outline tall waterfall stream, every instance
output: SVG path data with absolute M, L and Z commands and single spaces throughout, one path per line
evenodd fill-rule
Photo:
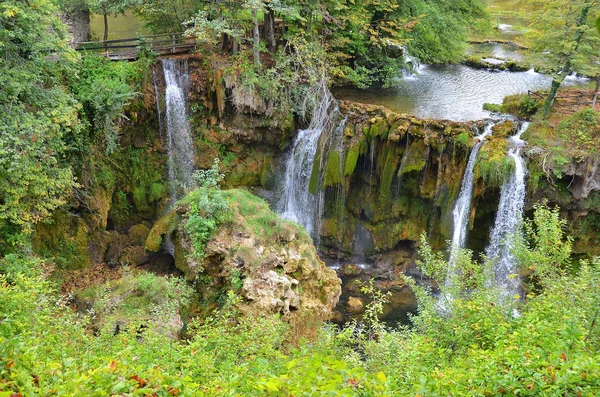
M 525 161 L 521 154 L 521 150 L 525 143 L 520 137 L 529 127 L 529 122 L 523 122 L 518 133 L 509 139 L 510 147 L 507 156 L 514 162 L 514 170 L 502 187 L 500 195 L 500 201 L 494 225 L 490 234 L 490 242 L 485 254 L 494 262 L 494 277 L 496 285 L 500 288 L 507 297 L 518 296 L 520 291 L 516 259 L 512 251 L 514 234 L 518 232 L 518 227 L 521 222 L 526 193 L 525 177 L 527 173 Z
M 189 77 L 187 59 L 162 59 L 162 66 L 165 83 L 164 104 L 164 117 L 162 111 L 161 100 L 157 83 L 157 73 L 155 69 L 153 78 L 160 131 L 166 142 L 168 157 L 168 174 L 170 194 L 169 203 L 165 211 L 169 211 L 177 200 L 194 187 L 193 177 L 194 167 L 194 145 L 191 133 L 191 127 L 188 119 L 186 97 Z M 166 250 L 173 254 L 174 248 L 168 235 L 164 241 Z

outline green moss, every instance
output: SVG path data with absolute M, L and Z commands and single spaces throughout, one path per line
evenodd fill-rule
M 347 151 L 345 159 L 344 174 L 346 176 L 350 176 L 354 173 L 360 154 L 360 143 L 353 144 Z
M 535 114 L 542 104 L 543 99 L 533 99 L 530 95 L 519 94 L 517 95 L 511 95 L 504 98 L 503 103 L 501 107 L 501 111 L 505 113 L 511 114 L 518 117 L 522 119 L 528 119 Z
M 385 155 L 384 166 L 381 180 L 380 191 L 380 197 L 388 197 L 395 172 L 399 162 L 399 157 L 395 155 L 395 147 L 392 145 L 388 145 Z
M 320 176 L 321 169 L 320 168 L 322 154 L 320 145 L 319 145 L 316 152 L 313 162 L 309 184 L 309 192 L 313 194 L 317 194 L 319 188 Z
M 61 269 L 68 270 L 82 269 L 89 267 L 90 263 L 88 248 L 88 227 L 83 219 L 76 217 L 65 211 L 56 211 L 51 220 L 45 223 L 37 223 L 33 238 L 33 247 L 34 251 L 46 257 L 51 258 L 58 264 Z
M 323 184 L 324 187 L 328 187 L 342 183 L 342 179 L 340 157 L 340 153 L 336 150 L 330 150 L 328 155 L 326 167 Z
M 274 180 L 274 175 L 272 169 L 272 160 L 265 156 L 262 169 L 260 176 L 260 184 L 263 188 L 268 189 L 273 189 L 275 181 Z
M 477 179 L 481 178 L 485 186 L 490 187 L 501 187 L 514 168 L 514 163 L 510 160 L 506 154 L 509 148 L 509 144 L 505 137 L 496 137 L 492 136 L 481 148 L 479 152 L 474 177 Z
M 163 235 L 171 233 L 175 229 L 180 218 L 176 211 L 172 210 L 158 220 L 153 226 L 146 240 L 145 244 L 145 248 L 147 251 L 156 252 L 159 250 L 163 239 Z
M 484 103 L 483 108 L 485 110 L 496 113 L 501 113 L 502 111 L 502 105 L 498 104 L 486 103 Z
M 455 139 L 455 142 L 461 145 L 466 147 L 470 146 L 471 141 L 471 137 L 470 134 L 465 131 L 465 132 L 460 133 Z
M 131 207 L 128 200 L 127 195 L 124 191 L 120 190 L 114 193 L 112 199 L 112 205 L 110 211 L 110 216 L 113 221 L 118 224 L 122 224 L 127 222 L 131 215 Z M 135 196 L 135 189 L 134 194 Z
M 385 119 L 378 117 L 374 118 L 376 119 L 371 120 L 371 126 L 369 132 L 369 136 L 371 139 L 378 136 L 382 138 L 382 139 L 386 139 L 389 133 L 390 129 Z
M 408 147 L 408 153 L 406 156 L 406 160 L 403 167 L 398 171 L 398 176 L 400 176 L 415 171 L 421 171 L 425 167 L 426 161 L 426 149 L 425 144 L 423 140 L 414 140 L 412 144 Z
M 92 307 L 95 313 L 93 326 L 98 329 L 108 328 L 112 333 L 117 326 L 122 329 L 135 322 L 153 322 L 160 327 L 165 325 L 157 322 L 165 322 L 178 315 L 180 308 L 188 304 L 193 292 L 191 288 L 182 279 L 161 277 L 152 273 L 142 272 L 128 272 L 118 280 L 111 281 L 99 286 L 93 287 L 76 293 L 77 300 Z
M 510 121 L 505 121 L 505 122 L 497 124 L 494 125 L 492 129 L 494 138 L 505 138 L 505 139 L 514 134 L 515 130 L 515 126 L 514 122 Z
M 297 225 L 291 222 L 283 220 L 280 216 L 271 210 L 268 204 L 262 199 L 245 190 L 237 189 L 230 189 L 223 192 L 224 197 L 234 214 L 233 218 L 238 227 L 247 227 L 257 236 L 267 241 L 271 244 L 279 242 L 285 242 L 289 240 L 289 236 L 293 234 L 297 238 L 305 242 L 310 242 L 311 240 L 307 233 Z
M 366 136 L 362 135 L 359 141 L 359 155 L 361 155 L 363 156 L 367 154 L 369 149 L 369 146 L 367 141 Z

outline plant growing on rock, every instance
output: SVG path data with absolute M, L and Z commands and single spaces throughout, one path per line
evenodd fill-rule
M 229 219 L 230 211 L 228 204 L 223 193 L 220 189 L 220 182 L 224 179 L 224 175 L 219 172 L 219 162 L 216 158 L 212 167 L 207 170 L 199 170 L 195 172 L 194 177 L 199 186 L 185 199 L 189 204 L 189 208 L 187 214 L 187 219 L 184 225 L 184 229 L 192 242 L 193 250 L 190 254 L 196 260 L 201 261 L 204 257 L 204 249 L 207 243 L 220 224 Z

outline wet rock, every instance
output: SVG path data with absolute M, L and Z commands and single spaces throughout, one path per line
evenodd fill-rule
M 295 309 L 299 306 L 298 281 L 286 275 L 278 275 L 274 270 L 269 270 L 260 277 L 252 278 L 247 278 L 244 282 L 242 293 L 245 298 L 253 302 L 252 308 L 257 314 L 272 313 L 277 313 L 288 314 L 291 309 Z
M 350 282 L 344 286 L 344 289 L 350 294 L 357 295 L 361 294 L 361 289 L 363 285 L 363 283 L 359 280 L 355 280 L 351 282 Z
M 365 308 L 364 309 L 364 304 L 361 298 L 351 296 L 351 297 L 348 298 L 348 303 L 347 301 L 346 309 L 348 313 L 355 314 L 363 313 Z
M 383 280 L 392 280 L 395 278 L 393 265 L 389 262 L 384 262 L 380 261 L 375 263 L 370 269 L 369 274 L 372 278 Z
M 334 323 L 337 324 L 341 324 L 344 322 L 344 318 L 342 313 L 341 312 L 336 310 L 332 312 L 329 320 Z
M 103 262 L 105 255 L 112 240 L 112 236 L 110 232 L 104 231 L 98 231 L 92 235 L 90 241 L 88 245 L 88 250 L 90 258 L 90 262 L 93 264 L 97 264 Z
M 384 292 L 392 291 L 397 292 L 402 290 L 405 286 L 404 282 L 402 281 L 385 281 L 379 280 L 381 281 L 376 281 L 374 282 L 374 286 L 375 288 Z
M 341 267 L 340 271 L 343 276 L 350 277 L 357 276 L 361 274 L 362 270 L 358 265 L 354 264 L 346 264 Z
M 127 236 L 130 238 L 130 243 L 135 245 L 144 246 L 146 240 L 150 232 L 150 230 L 146 225 L 142 224 L 132 226 L 127 232 Z
M 333 270 L 329 269 L 319 258 L 310 237 L 295 224 L 284 221 L 271 211 L 265 202 L 247 191 L 232 189 L 223 192 L 228 198 L 232 212 L 232 220 L 221 225 L 206 245 L 202 258 L 192 255 L 194 248 L 183 226 L 186 218 L 186 209 L 183 203 L 178 216 L 163 217 L 152 229 L 146 241 L 146 247 L 158 248 L 164 234 L 170 234 L 175 250 L 174 258 L 176 267 L 182 271 L 188 280 L 194 281 L 202 276 L 204 282 L 200 292 L 205 300 L 209 300 L 232 291 L 242 298 L 236 306 L 242 315 L 251 316 L 279 313 L 291 324 L 302 324 L 307 317 L 326 320 L 337 303 L 341 294 L 341 281 Z
M 124 248 L 120 256 L 119 260 L 120 264 L 125 265 L 139 266 L 145 263 L 150 260 L 150 255 L 144 250 L 143 246 L 135 245 Z

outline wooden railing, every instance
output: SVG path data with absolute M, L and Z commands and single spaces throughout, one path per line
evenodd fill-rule
M 580 92 L 572 94 L 567 93 L 563 94 L 559 94 L 554 98 L 553 105 L 557 107 L 568 108 L 571 110 L 579 111 L 583 107 L 588 107 L 597 108 L 600 104 L 600 91 L 592 92 L 589 91 L 585 92 Z M 545 100 L 547 95 L 537 92 L 528 91 L 528 95 L 533 98 Z
M 85 42 L 75 43 L 74 46 L 76 50 L 82 52 L 101 53 L 113 60 L 123 60 L 136 59 L 139 55 L 140 50 L 149 50 L 159 55 L 173 54 L 190 52 L 196 48 L 195 39 L 186 37 L 181 33 L 166 33 L 161 34 L 114 40 Z

